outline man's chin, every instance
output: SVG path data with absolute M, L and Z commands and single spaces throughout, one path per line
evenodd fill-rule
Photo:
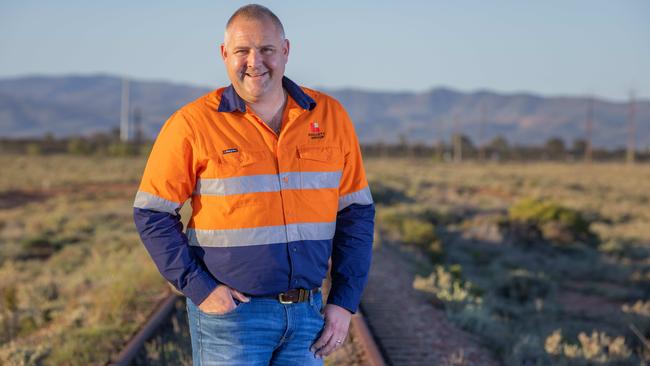
M 251 86 L 245 85 L 244 89 L 246 93 L 247 94 L 251 97 L 256 99 L 260 99 L 264 97 L 269 91 L 267 87 L 265 86 Z

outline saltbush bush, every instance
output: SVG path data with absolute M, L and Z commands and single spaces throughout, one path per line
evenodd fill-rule
M 546 338 L 545 343 L 545 348 L 546 352 L 554 357 L 556 362 L 560 364 L 574 365 L 579 364 L 608 364 L 619 361 L 631 361 L 632 352 L 626 344 L 624 337 L 620 336 L 613 338 L 603 332 L 593 331 L 591 335 L 581 332 L 578 336 L 578 343 L 570 343 L 563 339 L 562 332 L 558 329 Z
M 578 242 L 588 244 L 596 244 L 597 240 L 596 236 L 590 229 L 591 222 L 579 211 L 563 206 L 558 203 L 542 199 L 534 198 L 527 198 L 517 202 L 509 208 L 508 217 L 510 228 L 526 239 L 531 239 L 525 232 L 533 232 L 533 239 L 541 234 L 541 238 L 548 240 L 558 244 L 570 244 Z
M 508 273 L 500 279 L 496 285 L 496 294 L 505 299 L 511 301 L 521 304 L 525 304 L 538 299 L 542 299 L 548 296 L 551 291 L 551 285 L 548 279 L 542 275 L 537 275 L 524 270 L 515 270 Z

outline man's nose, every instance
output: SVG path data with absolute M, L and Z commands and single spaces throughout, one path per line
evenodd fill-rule
M 247 62 L 247 66 L 250 68 L 255 68 L 261 65 L 262 63 L 262 55 L 256 50 L 251 50 L 248 55 Z

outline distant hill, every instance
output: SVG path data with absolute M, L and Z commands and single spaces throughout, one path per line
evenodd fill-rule
M 444 88 L 438 88 L 421 93 L 367 91 L 353 89 L 323 90 L 341 101 L 355 122 L 357 132 L 362 142 L 397 142 L 403 135 L 408 141 L 430 144 L 442 138 L 448 141 L 453 131 L 460 130 L 477 142 L 480 135 L 485 142 L 499 135 L 516 144 L 541 144 L 553 136 L 562 137 L 569 147 L 574 139 L 584 137 L 587 102 L 585 97 L 546 97 L 530 94 L 503 94 L 487 91 L 466 93 Z M 119 125 L 121 89 L 121 78 L 109 75 L 92 75 L 88 76 L 30 76 L 0 80 L 0 137 L 33 137 L 51 133 L 58 137 L 107 131 Z M 131 80 L 131 107 L 141 110 L 144 133 L 149 136 L 155 136 L 163 123 L 178 107 L 208 92 L 207 88 L 164 82 Z M 622 147 L 627 143 L 628 104 L 596 99 L 594 103 L 594 118 L 593 141 L 596 146 L 611 148 Z M 636 101 L 637 147 L 650 146 L 650 101 Z M 480 127 L 484 109 L 485 123 Z

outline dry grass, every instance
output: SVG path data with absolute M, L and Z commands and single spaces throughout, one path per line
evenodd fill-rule
M 631 359 L 641 360 L 640 342 L 627 325 L 633 323 L 647 338 L 650 334 L 650 321 L 644 311 L 622 311 L 649 302 L 650 266 L 650 167 L 608 164 L 580 165 L 549 164 L 517 165 L 472 164 L 448 165 L 421 160 L 368 159 L 366 165 L 373 193 L 379 203 L 378 215 L 383 241 L 404 239 L 428 252 L 429 257 L 448 268 L 456 268 L 481 301 L 471 301 L 471 307 L 455 307 L 448 315 L 460 325 L 484 337 L 486 343 L 509 364 L 538 364 L 563 362 L 560 355 L 545 352 L 545 340 L 561 328 L 563 345 L 580 344 L 579 334 L 604 334 L 631 349 Z M 111 158 L 64 156 L 1 156 L 0 185 L 0 363 L 35 365 L 84 365 L 103 364 L 137 328 L 166 287 L 136 235 L 131 216 L 131 204 L 144 164 L 144 158 Z M 513 203 L 529 198 L 548 200 L 581 213 L 591 224 L 590 228 L 598 237 L 598 246 L 541 244 L 525 247 L 499 229 Z M 590 308 L 615 309 L 598 312 Z
M 413 235 L 428 239 L 432 235 L 413 232 L 409 236 L 403 233 L 403 220 L 425 220 L 435 226 L 435 236 L 442 241 L 442 252 L 435 256 L 423 252 L 441 264 L 430 268 L 416 285 L 424 291 L 438 294 L 436 304 L 444 302 L 450 318 L 463 327 L 477 334 L 506 364 L 521 365 L 609 363 L 637 365 L 648 360 L 648 353 L 639 337 L 631 331 L 630 325 L 634 324 L 645 338 L 650 338 L 650 319 L 641 311 L 629 311 L 631 304 L 645 304 L 650 296 L 650 166 L 642 165 L 630 166 L 614 164 L 482 164 L 472 163 L 456 165 L 438 164 L 425 160 L 385 159 L 366 161 L 372 188 L 378 202 L 378 222 L 383 238 L 404 243 L 417 242 Z M 440 277 L 440 265 L 462 267 L 462 281 L 470 281 L 481 293 L 481 304 L 471 303 L 459 308 L 458 301 L 453 301 L 435 279 Z M 576 352 L 546 352 L 545 340 L 560 329 L 564 335 L 562 347 Z M 606 334 L 619 348 L 627 351 L 607 354 L 608 345 L 590 342 L 586 334 Z M 526 223 L 514 231 L 516 220 Z
M 64 156 L 36 157 L 5 157 L 0 160 L 4 170 L 0 180 L 1 205 L 0 218 L 0 294 L 5 299 L 15 293 L 14 304 L 5 303 L 0 307 L 0 324 L 3 336 L 0 345 L 0 361 L 11 364 L 36 364 L 81 365 L 104 364 L 141 323 L 166 287 L 142 245 L 133 227 L 131 207 L 138 177 L 143 167 L 143 159 L 99 158 L 84 158 Z

